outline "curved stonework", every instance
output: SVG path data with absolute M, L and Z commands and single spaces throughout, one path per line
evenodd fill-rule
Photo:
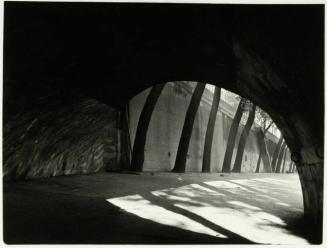
M 185 80 L 210 83 L 225 88 L 251 100 L 267 112 L 274 120 L 283 134 L 291 153 L 302 153 L 324 143 L 324 5 L 221 5 L 217 4 L 184 6 L 180 4 L 156 5 L 136 5 L 130 6 L 122 4 L 111 5 L 102 4 L 76 5 L 65 3 L 66 11 L 47 3 L 41 3 L 33 5 L 6 2 L 4 46 L 4 87 L 12 80 L 18 81 L 17 90 L 25 91 L 27 81 L 40 82 L 50 79 L 55 84 L 68 86 L 111 106 L 124 106 L 132 97 L 153 84 Z M 305 214 L 315 221 L 322 219 L 323 159 L 318 162 L 302 156 L 302 160 L 297 162 L 304 198 Z M 24 124 L 24 129 L 19 131 L 12 128 L 17 133 L 15 141 L 24 157 L 35 153 L 18 141 L 35 118 L 31 117 Z M 20 161 L 22 167 L 30 167 L 30 161 Z M 10 155 L 9 151 L 5 151 L 5 158 Z M 62 162 L 64 158 L 56 158 Z M 39 119 L 31 127 L 37 124 Z
M 117 137 L 116 118 L 117 113 L 114 109 L 95 100 L 78 94 L 67 91 L 60 91 L 50 91 L 48 94 L 29 101 L 33 108 L 18 113 L 6 123 L 4 123 L 3 142 L 4 151 L 3 164 L 3 172 L 4 180 L 13 180 L 39 178 L 62 175 L 94 173 L 100 171 L 104 171 L 107 166 L 115 166 L 117 162 Z
M 287 83 L 279 78 L 274 71 L 262 57 L 254 53 L 250 54 L 248 49 L 235 42 L 234 44 L 237 57 L 241 66 L 238 75 L 241 78 L 243 83 L 238 85 L 240 94 L 244 95 L 251 99 L 269 113 L 281 132 L 289 148 L 292 153 L 305 154 L 307 150 L 314 150 L 319 145 L 323 143 L 323 127 L 320 126 L 323 121 L 321 114 L 316 115 L 312 113 L 312 109 L 307 112 L 302 110 L 309 108 L 305 104 L 303 95 L 295 94 L 296 91 L 290 87 Z M 323 159 L 318 158 L 315 154 L 309 157 L 300 156 L 298 161 L 295 161 L 298 171 L 302 187 L 305 216 L 312 220 L 321 224 L 322 219 L 323 199 Z M 320 120 L 317 126 L 313 125 L 311 118 L 316 118 Z

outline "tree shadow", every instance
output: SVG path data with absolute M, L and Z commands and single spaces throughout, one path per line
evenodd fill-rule
M 109 181 L 107 175 L 99 175 L 95 176 L 83 176 L 67 178 L 59 178 L 11 184 L 4 184 L 3 198 L 4 208 L 4 236 L 6 242 L 17 244 L 38 244 L 42 243 L 51 244 L 186 244 L 253 244 L 254 242 L 241 235 L 235 233 L 233 229 L 228 230 L 223 225 L 215 223 L 209 219 L 176 205 L 183 205 L 194 209 L 201 208 L 205 203 L 219 209 L 224 203 L 227 208 L 240 210 L 243 215 L 249 217 L 259 211 L 254 209 L 246 210 L 239 206 L 232 205 L 229 201 L 239 201 L 255 206 L 265 203 L 264 193 L 248 186 L 231 181 L 234 185 L 239 185 L 241 189 L 230 190 L 220 189 L 203 182 L 184 179 L 178 182 L 179 174 L 171 178 L 165 176 L 154 178 L 153 176 L 143 177 L 132 175 L 117 179 L 111 176 Z M 227 237 L 221 238 L 159 223 L 145 219 L 116 207 L 108 202 L 104 202 L 105 199 L 133 194 L 138 194 L 153 204 L 161 207 L 177 214 L 185 216 L 194 221 Z M 290 216 L 288 219 L 285 213 L 284 216 L 279 216 L 287 225 L 282 227 L 298 236 L 303 237 L 313 243 L 319 243 L 319 235 L 311 233 L 301 216 Z M 183 198 L 178 190 L 184 187 L 194 193 Z M 153 191 L 167 192 L 176 198 L 152 195 Z M 263 210 L 274 214 L 274 209 L 267 208 Z M 267 225 L 278 227 L 276 223 L 268 223 Z M 193 187 L 192 182 L 196 186 L 204 187 L 201 189 Z M 109 188 L 113 184 L 118 184 L 113 188 Z M 151 181 L 149 188 L 147 185 Z
M 286 225 L 283 228 L 296 236 L 302 237 L 309 241 L 310 243 L 315 244 L 320 244 L 322 241 L 322 233 L 316 233 L 316 227 L 311 224 L 304 216 L 302 211 L 302 213 L 295 216 L 294 214 L 289 217 L 285 214 L 281 216 L 281 215 L 277 216 L 284 221 Z M 251 187 L 233 181 L 233 183 L 248 190 L 252 191 L 253 196 L 250 200 L 246 195 L 235 193 L 230 192 L 232 191 L 227 191 L 223 189 L 217 189 L 216 187 L 203 183 L 198 184 L 202 186 L 219 193 L 224 193 L 230 197 L 246 203 L 253 204 L 253 202 L 257 202 L 256 206 L 260 206 L 261 202 L 257 199 L 260 198 L 265 199 L 262 192 Z M 279 208 L 273 209 L 273 211 L 265 208 L 265 211 L 274 214 L 279 211 L 280 207 Z M 274 223 L 266 224 L 271 226 L 279 227 L 279 225 Z M 292 210 L 288 210 L 285 207 L 286 211 L 293 212 Z M 280 201 L 282 199 L 277 199 Z
M 160 206 L 168 210 L 181 215 L 186 216 L 192 220 L 193 220 L 217 232 L 226 236 L 227 236 L 227 239 L 224 239 L 224 243 L 229 244 L 255 244 L 255 242 L 249 240 L 233 232 L 226 229 L 221 226 L 214 223 L 194 213 L 181 208 L 174 205 L 180 203 L 185 203 L 185 201 L 173 200 L 168 202 L 167 200 L 153 195 L 149 193 L 147 194 L 142 194 L 143 198 L 149 201 L 153 204 Z M 192 203 L 188 202 L 187 204 L 195 206 L 197 206 Z
M 59 194 L 57 195 L 41 192 L 19 192 L 4 194 L 4 241 L 8 244 L 231 244 L 236 243 L 240 240 L 244 243 L 251 243 L 239 238 L 235 239 L 232 236 L 227 239 L 199 233 L 157 223 L 153 221 L 138 217 L 137 215 L 127 212 L 114 205 L 99 198 L 79 197 Z M 24 208 L 21 207 L 21 200 L 24 200 Z

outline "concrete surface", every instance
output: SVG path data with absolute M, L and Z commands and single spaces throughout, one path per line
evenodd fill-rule
M 4 183 L 3 205 L 4 209 L 4 241 L 9 244 L 202 244 L 249 244 L 253 243 L 270 244 L 307 244 L 315 241 L 314 236 L 302 220 L 303 209 L 301 189 L 297 174 L 206 174 L 188 173 L 184 174 L 166 173 L 146 173 L 138 174 L 104 173 L 102 174 L 69 176 L 10 183 Z

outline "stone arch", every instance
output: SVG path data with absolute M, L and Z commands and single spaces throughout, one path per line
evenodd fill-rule
M 305 207 L 305 215 L 309 218 L 319 222 L 321 221 L 322 211 L 323 169 L 323 159 L 319 158 L 315 150 L 319 149 L 323 145 L 317 142 L 310 129 L 305 123 L 303 116 L 297 115 L 293 115 L 288 106 L 286 109 L 282 107 L 284 103 L 282 102 L 278 109 L 271 103 L 262 99 L 258 93 L 252 93 L 257 92 L 256 88 L 263 87 L 259 84 L 251 84 L 246 81 L 238 81 L 236 88 L 232 88 L 227 84 L 210 82 L 210 84 L 220 87 L 224 87 L 228 90 L 245 97 L 256 103 L 270 115 L 278 127 L 280 129 L 291 152 L 298 159 L 293 159 L 297 167 L 302 187 L 304 205 Z M 280 92 L 286 100 L 293 97 L 290 92 L 288 95 L 282 92 L 287 88 L 287 84 Z M 263 96 L 264 95 L 270 92 L 262 91 Z M 250 91 L 251 87 L 253 88 L 253 92 Z M 171 81 L 179 81 L 177 80 L 168 80 Z M 272 94 L 279 94 L 275 92 Z M 271 70 L 269 73 L 273 73 Z
M 213 5 L 151 5 L 142 4 L 129 6 L 122 4 L 66 4 L 66 10 L 62 11 L 61 6 L 53 3 L 22 3 L 6 2 L 5 7 L 4 72 L 4 106 L 15 106 L 16 110 L 22 107 L 14 101 L 28 92 L 30 84 L 34 84 L 35 95 L 39 93 L 37 84 L 51 84 L 72 88 L 111 106 L 119 108 L 132 96 L 154 83 L 161 83 L 171 81 L 193 81 L 217 83 L 222 87 L 248 98 L 270 114 L 281 131 L 296 163 L 302 185 L 306 215 L 317 223 L 322 220 L 323 180 L 323 160 L 321 152 L 323 146 L 324 120 L 324 5 L 287 6 Z M 17 95 L 10 95 L 12 87 L 16 88 Z

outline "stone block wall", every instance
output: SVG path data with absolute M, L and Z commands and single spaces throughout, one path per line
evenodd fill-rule
M 304 206 L 305 208 L 305 214 L 307 218 L 315 220 L 318 224 L 322 225 L 323 207 L 323 196 L 324 192 L 323 187 L 323 177 L 324 173 L 323 168 L 323 162 L 319 162 L 321 163 L 307 164 L 301 163 L 297 163 L 297 168 L 299 175 L 302 188 Z
M 35 98 L 28 101 L 29 106 L 20 111 L 10 118 L 3 126 L 3 176 L 5 181 L 14 180 L 19 180 L 50 177 L 62 175 L 83 174 L 94 173 L 111 169 L 118 167 L 118 152 L 117 111 L 110 107 L 95 100 L 73 92 L 60 90 L 50 90 L 44 95 Z
M 120 132 L 118 127 L 118 111 L 91 98 L 69 91 L 49 89 L 42 93 L 26 99 L 21 108 L 13 115 L 6 115 L 3 127 L 3 177 L 5 181 L 41 178 L 64 175 L 85 174 L 107 171 L 120 170 Z M 145 156 L 144 171 L 169 171 L 173 168 L 179 141 L 185 116 L 191 96 L 192 88 L 183 87 L 179 84 L 167 83 L 156 106 L 150 123 L 145 150 Z M 197 113 L 188 153 L 187 166 L 186 170 L 190 172 L 201 172 L 205 134 L 211 106 L 211 102 L 203 100 Z M 212 162 L 212 172 L 220 172 L 222 165 L 229 129 L 232 121 L 231 115 L 226 114 L 220 107 L 217 116 L 211 156 Z M 258 149 L 253 130 L 249 136 L 244 153 L 242 169 L 243 172 L 254 172 L 258 156 Z M 145 90 L 130 101 L 130 125 L 131 141 L 133 145 L 138 119 L 149 90 Z M 272 155 L 276 141 L 268 140 L 268 147 Z M 243 128 L 239 127 L 236 144 Z M 236 147 L 234 152 L 233 161 L 236 155 Z M 260 171 L 265 172 L 262 165 Z M 288 159 L 286 165 L 290 164 Z M 13 99 L 10 104 L 14 103 Z M 205 94 L 209 94 L 206 90 Z M 221 106 L 225 103 L 221 102 Z
M 191 96 L 195 83 L 191 82 L 167 83 L 164 88 L 159 98 L 149 125 L 145 150 L 144 171 L 169 171 L 173 168 L 176 156 L 178 145 L 182 130 L 184 120 Z M 205 134 L 211 106 L 211 101 L 205 100 L 211 93 L 205 89 L 195 120 L 191 139 L 188 154 L 186 171 L 193 172 L 200 172 L 202 167 L 202 158 L 204 146 Z M 221 100 L 216 119 L 211 157 L 212 165 L 211 172 L 220 172 L 222 167 L 229 131 L 234 113 L 226 113 L 226 108 L 229 112 L 231 108 Z M 242 172 L 255 172 L 258 156 L 259 158 L 259 150 L 253 129 L 251 131 L 247 141 L 244 153 L 242 165 Z M 129 104 L 130 110 L 130 125 L 131 143 L 133 144 L 139 116 L 149 91 L 149 88 L 131 99 Z M 272 155 L 277 142 L 277 138 L 269 138 L 267 144 L 270 155 Z M 242 131 L 243 125 L 241 124 L 238 130 L 232 162 L 234 162 L 237 150 L 238 141 Z M 291 162 L 288 155 L 285 170 L 285 172 Z M 260 172 L 265 172 L 263 164 L 260 167 Z M 189 83 L 191 87 L 184 86 Z

